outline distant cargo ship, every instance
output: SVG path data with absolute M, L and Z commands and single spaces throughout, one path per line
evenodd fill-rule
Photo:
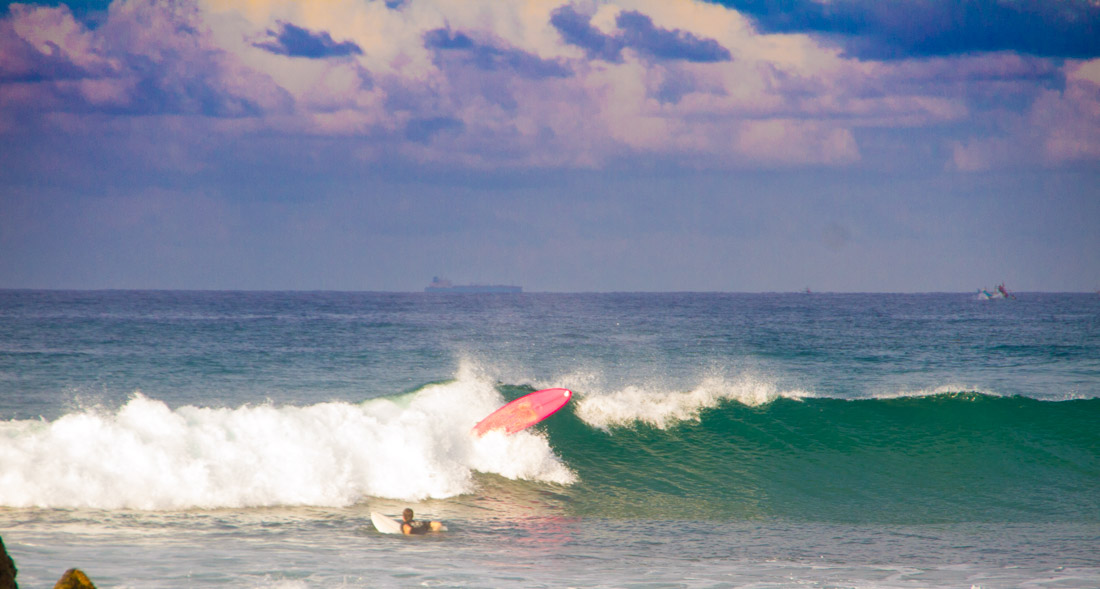
M 430 293 L 522 293 L 522 287 L 509 285 L 481 285 L 477 284 L 463 285 L 454 285 L 450 280 L 434 277 L 430 285 L 425 288 L 425 292 Z

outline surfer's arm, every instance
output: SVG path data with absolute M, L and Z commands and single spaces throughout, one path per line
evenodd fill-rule
M 407 523 L 402 523 L 401 526 L 402 533 L 406 535 L 411 535 L 412 533 L 412 527 Z

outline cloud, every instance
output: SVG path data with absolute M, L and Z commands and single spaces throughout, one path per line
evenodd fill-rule
M 464 123 L 460 120 L 448 117 L 434 117 L 425 119 L 414 119 L 409 121 L 405 127 L 405 136 L 411 141 L 418 143 L 425 144 L 429 143 L 434 136 L 441 132 L 450 131 L 461 132 L 465 127 Z
M 0 47 L 12 48 L 0 57 L 0 79 L 12 83 L 0 88 L 4 108 L 45 112 L 102 113 L 115 115 L 192 114 L 214 117 L 256 116 L 286 103 L 267 78 L 239 65 L 229 54 L 214 45 L 202 31 L 201 14 L 183 4 L 166 8 L 154 2 L 136 0 L 120 4 L 106 21 L 93 29 L 76 20 L 66 6 L 50 8 L 13 4 L 8 18 L 0 22 Z
M 681 60 L 700 63 L 727 61 L 732 59 L 730 52 L 715 40 L 701 38 L 689 32 L 677 29 L 669 30 L 655 26 L 651 17 L 637 11 L 621 11 L 615 20 L 620 32 L 616 35 L 607 35 L 592 25 L 590 17 L 585 17 L 570 5 L 564 5 L 552 13 L 550 22 L 558 31 L 566 42 L 584 49 L 589 58 L 596 58 L 615 63 L 622 62 L 621 52 L 625 48 L 632 48 L 647 56 L 660 60 Z
M 93 49 L 94 38 L 74 19 L 67 7 L 43 8 L 14 4 L 9 7 L 10 17 L 0 21 L 0 82 L 39 82 L 59 80 L 71 80 L 109 76 L 114 68 L 108 59 L 95 53 Z
M 17 132 L 50 150 L 76 136 L 118 137 L 139 161 L 162 147 L 141 145 L 171 131 L 181 169 L 228 168 L 233 158 L 292 157 L 272 146 L 280 142 L 322 144 L 338 155 L 329 165 L 389 167 L 430 163 L 480 170 L 556 167 L 607 168 L 639 160 L 704 169 L 879 165 L 891 152 L 890 163 L 956 170 L 1096 161 L 1100 154 L 1093 68 L 1079 62 L 1006 51 L 906 58 L 902 52 L 882 59 L 839 49 L 832 39 L 873 40 L 912 19 L 929 18 L 953 7 L 924 3 L 923 17 L 902 6 L 894 17 L 870 9 L 866 20 L 854 22 L 856 0 L 834 0 L 829 11 L 813 1 L 784 3 L 624 0 L 533 2 L 407 0 L 401 3 L 334 2 L 321 9 L 315 3 L 260 0 L 192 1 L 117 0 L 94 24 L 79 19 L 65 6 L 14 5 L 0 20 L 0 134 Z M 1013 144 L 1043 146 L 1043 158 L 1022 158 Z M 195 148 L 210 143 L 242 145 L 235 154 Z M 1061 22 L 1052 10 L 1042 9 L 1040 23 Z
M 441 52 L 460 54 L 465 62 L 483 71 L 506 71 L 528 79 L 563 78 L 571 75 L 571 70 L 555 60 L 543 59 L 531 53 L 509 47 L 499 47 L 489 43 L 482 43 L 461 32 L 455 33 L 445 28 L 427 31 L 424 36 L 425 47 Z
M 1054 167 L 1100 161 L 1100 92 L 1100 58 L 1087 62 L 1070 65 L 1068 75 L 1061 76 L 1061 83 L 1055 86 L 1034 88 L 1035 97 L 1023 108 L 1010 113 L 994 111 L 997 116 L 995 132 L 983 134 L 974 133 L 951 143 L 951 159 L 947 168 L 967 172 L 981 172 L 1012 167 Z
M 1058 91 L 1048 90 L 1036 100 L 1029 115 L 1030 127 L 1048 130 L 1042 142 L 1043 150 L 1047 163 L 1056 165 L 1065 162 L 1100 162 L 1100 105 L 1100 58 L 1084 64 L 1077 65 L 1067 81 L 1065 89 Z M 1079 124 L 1083 120 L 1093 124 Z
M 281 55 L 292 57 L 302 57 L 314 59 L 321 59 L 331 57 L 340 57 L 364 54 L 362 50 L 354 41 L 335 42 L 329 33 L 323 31 L 314 33 L 306 29 L 287 22 L 280 22 L 281 30 L 278 32 L 269 30 L 267 34 L 275 39 L 262 43 L 254 43 L 256 47 Z
M 622 32 L 624 44 L 658 59 L 682 60 L 701 63 L 728 61 L 732 58 L 730 52 L 713 39 L 702 39 L 689 32 L 678 30 L 671 30 L 655 27 L 651 18 L 637 11 L 624 11 L 618 16 L 617 23 Z
M 741 128 L 735 144 L 737 149 L 747 158 L 765 165 L 795 165 L 804 164 L 825 165 L 848 164 L 859 161 L 860 155 L 853 133 L 842 127 L 823 123 L 792 120 L 747 121 Z
M 902 59 L 916 57 L 960 55 L 978 52 L 1012 51 L 1024 54 L 1049 57 L 1088 58 L 1100 56 L 1100 4 L 1088 1 L 1066 0 L 975 0 L 964 2 L 949 0 L 932 0 L 921 2 L 906 0 L 792 0 L 784 2 L 771 2 L 756 0 L 708 0 L 751 16 L 764 33 L 808 33 L 832 36 L 853 56 L 874 59 Z
M 609 62 L 618 63 L 622 61 L 621 52 L 625 42 L 617 37 L 605 34 L 591 24 L 590 17 L 584 15 L 568 4 L 555 10 L 551 15 L 550 23 L 562 36 L 567 43 L 584 49 L 589 59 L 599 59 Z

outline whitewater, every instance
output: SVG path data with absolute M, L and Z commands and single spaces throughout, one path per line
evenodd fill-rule
M 577 478 L 555 453 L 547 437 L 534 430 L 511 436 L 493 432 L 483 437 L 469 435 L 472 425 L 506 402 L 491 382 L 466 360 L 452 381 L 430 384 L 414 392 L 357 403 L 329 402 L 305 406 L 247 405 L 230 408 L 183 406 L 174 409 L 137 391 L 117 410 L 98 406 L 77 410 L 54 420 L 12 420 L 0 424 L 0 505 L 19 507 L 159 510 L 304 505 L 345 507 L 367 497 L 415 500 L 452 497 L 475 492 L 474 473 L 494 473 L 510 479 L 569 485 Z M 588 425 L 602 429 L 645 423 L 663 427 L 685 420 L 697 420 L 700 412 L 730 400 L 758 406 L 780 396 L 772 384 L 748 380 L 735 384 L 709 378 L 694 390 L 683 392 L 649 392 L 633 387 L 607 394 L 595 394 L 576 403 L 576 412 Z
M 1100 296 L 1019 292 L 1016 300 L 976 300 L 972 294 L 888 295 L 719 294 L 455 295 L 365 293 L 127 292 L 0 291 L 0 532 L 27 587 L 52 583 L 67 567 L 82 566 L 101 587 L 588 586 L 1084 587 L 1100 583 L 1100 372 Z M 515 435 L 470 436 L 472 425 L 511 399 L 547 387 L 570 387 L 575 399 L 544 423 Z M 449 525 L 447 534 L 414 539 L 381 536 L 370 525 L 369 511 L 397 514 L 405 505 Z

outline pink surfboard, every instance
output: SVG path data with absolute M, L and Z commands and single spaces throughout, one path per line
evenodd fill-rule
M 500 408 L 475 425 L 472 431 L 479 437 L 492 430 L 502 430 L 509 435 L 522 430 L 541 421 L 561 409 L 570 399 L 573 393 L 569 390 L 562 388 L 553 388 L 534 392 L 513 401 Z

